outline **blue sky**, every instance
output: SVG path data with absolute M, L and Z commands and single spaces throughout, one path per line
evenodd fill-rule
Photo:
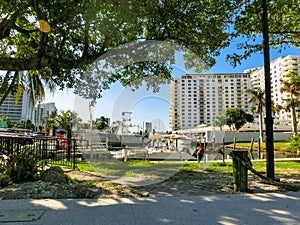
M 161 86 L 159 93 L 153 93 L 152 91 L 148 91 L 143 87 L 134 92 L 127 88 L 123 87 L 118 83 L 111 85 L 111 88 L 103 93 L 103 98 L 99 100 L 94 110 L 93 118 L 104 116 L 111 118 L 111 121 L 120 120 L 122 111 L 128 111 L 132 112 L 132 123 L 137 126 L 142 126 L 142 122 L 152 122 L 154 127 L 158 131 L 164 131 L 169 130 L 169 89 L 168 85 Z M 54 96 L 47 94 L 45 102 L 55 102 L 56 106 L 59 110 L 66 110 L 70 109 L 76 111 L 84 121 L 89 121 L 89 116 L 88 105 L 87 101 L 73 95 L 72 90 L 67 90 L 63 91 L 57 91 Z M 243 73 L 245 70 L 263 66 L 263 55 L 258 53 L 254 54 L 248 59 L 242 62 L 242 64 L 234 68 L 226 60 L 226 55 L 235 51 L 234 46 L 223 50 L 221 55 L 216 60 L 216 65 L 206 73 Z M 300 51 L 295 48 L 289 48 L 279 53 L 277 50 L 271 50 L 270 55 L 271 61 L 281 56 L 292 55 L 300 55 Z M 178 77 L 184 74 L 192 72 L 193 71 L 188 71 L 184 68 L 183 59 L 178 58 L 173 68 L 173 76 Z

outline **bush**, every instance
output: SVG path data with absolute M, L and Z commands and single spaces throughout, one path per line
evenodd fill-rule
M 0 187 L 2 188 L 8 186 L 8 185 L 10 182 L 10 180 L 9 176 L 2 174 L 0 174 Z
M 300 150 L 300 134 L 296 134 L 292 137 L 289 147 L 289 149 L 293 151 L 297 151 Z
M 20 151 L 16 152 L 9 156 L 7 156 L 7 160 L 6 161 L 1 167 L 2 173 L 8 175 L 13 182 L 19 182 L 32 181 L 37 179 L 40 171 L 43 167 L 43 161 L 38 162 L 32 153 L 33 148 L 25 148 L 27 147 L 20 149 Z

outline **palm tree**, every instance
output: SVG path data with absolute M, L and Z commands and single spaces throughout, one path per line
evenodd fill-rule
M 109 122 L 108 118 L 106 118 L 103 116 L 99 117 L 101 118 L 96 118 L 95 122 L 94 120 L 95 125 L 98 130 L 102 130 L 109 127 L 108 120 Z
M 7 115 L 2 115 L 4 116 L 0 117 L 0 122 L 5 122 L 3 123 L 7 126 L 5 127 L 2 128 L 8 128 L 6 127 L 10 128 L 12 125 L 10 119 Z
M 226 126 L 226 117 L 225 112 L 224 112 L 220 114 L 215 117 L 213 121 L 213 126 L 218 127 L 219 127 L 222 132 L 222 128 L 225 124 Z
M 283 108 L 284 107 L 279 104 L 274 104 L 273 102 L 272 106 L 272 110 L 274 117 L 276 117 L 276 113 L 279 113 Z
M 0 92 L 1 96 L 0 101 L 0 106 L 9 94 L 13 94 L 17 103 L 20 99 L 25 91 L 29 91 L 29 95 L 31 102 L 33 106 L 38 102 L 42 102 L 45 96 L 45 86 L 52 94 L 55 90 L 55 86 L 54 83 L 51 79 L 47 78 L 42 78 L 36 73 L 31 71 L 27 72 L 14 71 L 14 73 L 7 71 L 5 77 L 4 75 L 3 81 L 0 87 Z
M 247 90 L 251 95 L 250 99 L 248 101 L 253 103 L 257 106 L 256 109 L 257 114 L 258 112 L 259 118 L 259 136 L 261 141 L 263 141 L 264 136 L 263 135 L 263 108 L 265 105 L 265 101 L 264 94 L 265 96 L 265 91 L 260 88 L 255 88 L 257 89 L 251 89 Z
M 286 79 L 282 79 L 282 86 L 280 90 L 281 93 L 285 93 L 288 97 L 283 99 L 286 103 L 284 107 L 286 111 L 291 111 L 292 127 L 292 131 L 294 135 L 297 134 L 297 123 L 296 112 L 296 108 L 300 106 L 300 100 L 299 102 L 300 92 L 300 77 L 297 73 L 290 71 L 289 73 L 285 75 Z
M 44 119 L 44 124 L 45 124 L 44 128 L 44 132 L 50 134 L 52 134 L 52 131 L 57 128 L 56 126 L 56 122 L 57 110 L 54 111 L 47 115 Z
M 284 109 L 287 111 L 291 111 L 292 128 L 293 135 L 297 134 L 297 121 L 296 112 L 296 108 L 300 106 L 300 101 L 298 99 L 291 97 L 292 98 L 284 99 L 285 102 L 286 100 L 286 103 Z
M 71 130 L 74 125 L 77 125 L 82 121 L 81 118 L 79 118 L 77 113 L 70 110 L 64 111 L 62 110 L 59 115 L 58 113 L 55 118 L 56 126 L 58 128 L 67 130 Z
M 0 87 L 0 92 L 1 96 L 0 101 L 0 105 L 2 105 L 6 98 L 10 93 L 15 95 L 17 103 L 20 97 L 17 96 L 17 93 L 19 93 L 18 89 L 22 87 L 18 85 L 19 83 L 20 77 L 20 73 L 19 71 L 15 71 L 13 75 L 11 71 L 7 71 L 4 77 Z

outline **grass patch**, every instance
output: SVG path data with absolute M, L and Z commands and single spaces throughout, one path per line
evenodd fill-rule
M 90 164 L 86 163 L 78 163 L 77 165 L 77 169 L 80 171 L 82 171 L 95 172 L 95 170 Z
M 127 164 L 127 165 L 139 167 L 147 167 L 152 166 L 157 164 L 157 162 L 146 161 L 136 160 L 131 160 L 125 163 Z
M 70 179 L 73 183 L 82 184 L 80 185 L 90 186 L 94 184 L 96 182 L 87 180 L 82 180 L 74 178 L 70 178 Z
M 230 162 L 231 163 L 216 162 L 212 162 L 214 163 L 209 163 L 208 165 L 208 169 L 221 172 L 232 173 L 233 169 L 232 167 L 232 163 Z
M 162 162 L 154 161 L 156 162 L 150 161 L 135 161 L 133 160 L 126 163 L 116 160 L 109 161 L 97 162 L 83 163 L 79 163 L 77 166 L 79 170 L 84 171 L 89 171 L 103 173 L 101 174 L 112 176 L 137 177 L 140 175 L 153 176 L 158 176 L 165 173 L 175 173 L 181 169 L 185 164 L 185 162 L 174 162 L 160 161 Z
M 110 181 L 106 181 L 108 182 L 104 182 L 103 185 L 105 187 L 109 188 L 113 188 L 114 190 L 123 191 L 125 190 L 125 187 L 119 184 L 114 183 Z
M 282 151 L 290 151 L 290 145 L 291 141 L 283 141 L 281 142 L 274 142 L 274 149 Z M 235 144 L 237 146 L 235 147 L 249 148 L 251 147 L 251 143 L 249 142 L 239 142 Z M 267 143 L 263 142 L 261 144 L 261 149 L 265 149 L 266 148 L 266 144 Z M 254 148 L 258 148 L 258 143 L 256 142 L 254 142 L 253 145 Z M 228 145 L 233 147 L 234 144 L 233 144 Z
M 233 173 L 232 162 L 211 162 L 207 163 L 201 162 L 200 164 L 197 162 L 158 162 L 136 161 L 130 161 L 129 163 L 125 163 L 117 161 L 111 161 L 109 162 L 98 162 L 92 165 L 85 163 L 79 163 L 78 167 L 80 171 L 86 171 L 99 172 L 108 175 L 116 176 L 133 177 L 138 177 L 139 175 L 152 176 L 160 176 L 160 174 L 181 172 L 201 172 L 201 170 L 205 171 L 212 171 L 224 173 Z M 281 175 L 296 174 L 300 174 L 300 162 L 274 162 L 275 174 Z M 261 173 L 266 173 L 266 161 L 260 161 L 258 162 L 252 162 L 253 168 L 257 171 Z
M 206 170 L 210 170 L 222 172 L 232 172 L 232 163 L 215 162 L 211 162 L 205 163 L 201 162 L 200 164 L 197 162 L 187 162 L 181 169 L 181 171 L 185 171 L 190 172 L 188 171 L 193 171 L 201 169 Z
M 189 162 L 185 164 L 181 169 L 181 171 L 193 171 L 199 169 L 199 163 L 197 162 Z
M 226 162 L 225 164 L 221 162 L 204 163 L 200 163 L 200 165 L 196 162 L 188 162 L 182 167 L 181 171 L 194 171 L 202 168 L 218 172 L 233 173 L 232 162 Z M 300 174 L 300 163 L 298 162 L 274 162 L 274 167 L 276 175 L 277 174 Z M 253 168 L 257 171 L 262 173 L 266 173 L 266 162 L 262 161 L 258 161 L 260 162 L 252 162 L 253 166 Z
M 274 168 L 275 174 L 289 175 L 294 174 L 300 174 L 300 163 L 298 162 L 274 162 Z M 266 173 L 266 162 L 253 162 L 253 168 L 258 171 L 262 173 Z
M 125 177 L 138 177 L 138 174 L 136 172 L 132 171 L 126 171 L 124 174 Z

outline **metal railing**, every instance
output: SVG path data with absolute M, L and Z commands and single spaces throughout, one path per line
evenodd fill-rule
M 20 151 L 27 151 L 34 157 L 37 162 L 43 160 L 48 164 L 56 164 L 71 167 L 75 169 L 78 161 L 81 160 L 82 154 L 81 150 L 87 146 L 88 142 L 84 140 L 59 138 L 53 137 L 36 137 L 11 135 L 9 136 L 0 136 L 0 155 L 12 155 L 20 153 Z

